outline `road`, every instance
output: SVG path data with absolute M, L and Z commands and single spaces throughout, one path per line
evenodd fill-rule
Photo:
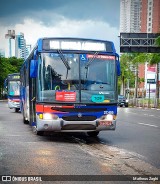
M 144 159 L 148 162 L 159 168 L 160 168 L 160 110 L 154 109 L 150 109 L 130 108 L 118 108 L 118 111 L 117 128 L 115 132 L 103 132 L 102 131 L 99 137 L 101 141 L 109 145 L 115 146 L 119 148 L 124 149 L 139 155 L 143 156 Z
M 0 163 L 1 161 L 0 170 L 0 175 L 49 175 L 53 176 L 56 175 L 61 177 L 61 175 L 78 175 L 80 181 L 84 176 L 90 176 L 91 180 L 103 181 L 103 176 L 110 175 L 156 175 L 160 174 L 160 160 L 159 156 L 160 150 L 160 142 L 159 127 L 160 121 L 159 112 L 155 110 L 146 110 L 131 108 L 118 108 L 118 122 L 116 131 L 101 132 L 97 138 L 91 138 L 82 133 L 74 133 L 66 134 L 58 133 L 46 134 L 43 136 L 38 136 L 33 133 L 31 127 L 23 124 L 21 113 L 16 113 L 12 110 L 8 108 L 6 102 L 0 102 Z M 113 183 L 110 180 L 108 183 Z M 98 179 L 94 177 L 99 176 Z

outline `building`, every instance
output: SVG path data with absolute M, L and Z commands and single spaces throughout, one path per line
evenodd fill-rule
M 25 41 L 24 35 L 23 33 L 19 33 L 16 35 L 14 30 L 8 30 L 8 32 L 5 36 L 6 40 L 4 41 L 6 42 L 5 45 L 5 57 L 12 57 L 14 56 L 18 58 L 26 59 L 28 55 L 29 51 L 28 49 L 30 48 L 26 45 L 26 39 Z
M 120 5 L 120 32 L 131 32 L 140 33 L 138 32 L 145 33 L 156 33 L 160 32 L 160 0 L 121 0 Z
M 141 32 L 144 33 L 159 33 L 160 31 L 160 1 L 158 0 L 141 0 Z
M 21 58 L 25 59 L 26 57 L 26 42 L 24 38 L 24 34 L 22 33 L 18 33 L 20 34 L 16 35 L 16 56 L 17 58 Z
M 5 53 L 4 50 L 0 49 L 0 57 L 5 57 Z
M 159 33 L 160 31 L 160 0 L 141 0 L 141 32 L 144 33 Z M 150 79 L 156 79 L 156 66 L 154 66 L 154 70 L 153 71 L 153 67 L 147 65 L 149 64 L 144 64 L 146 65 L 140 65 L 139 68 L 139 76 L 140 78 L 144 77 L 145 79 L 145 83 L 143 83 L 139 86 L 142 88 L 145 88 L 146 90 L 146 95 L 148 98 L 149 94 L 149 87 L 150 89 L 151 96 L 155 96 L 156 90 L 156 84 L 151 84 L 150 87 L 148 83 L 147 85 L 147 80 Z M 152 70 L 149 69 L 152 68 Z
M 140 33 L 159 33 L 160 31 L 160 0 L 121 0 L 120 5 L 120 32 L 128 32 L 135 33 L 133 32 Z M 140 78 L 144 78 L 146 82 L 141 82 L 139 86 L 138 86 L 141 91 L 144 90 L 148 91 L 149 85 L 148 87 L 147 81 L 148 77 L 151 77 L 151 72 L 152 72 L 152 77 L 153 79 L 155 75 L 156 77 L 156 71 L 153 72 L 148 69 L 150 68 L 147 63 L 145 64 L 140 64 L 138 70 L 138 77 Z M 155 90 L 156 86 L 155 84 L 151 86 L 153 92 L 153 96 L 155 96 Z
M 8 57 L 6 58 L 16 56 L 15 51 L 15 30 L 8 30 L 8 32 L 9 33 L 5 34 L 5 57 Z
M 140 32 L 140 12 L 141 4 L 140 0 L 121 0 L 120 7 L 120 32 L 136 32 L 136 33 Z
M 30 53 L 32 48 L 31 49 L 31 45 L 26 45 L 26 56 L 27 58 Z

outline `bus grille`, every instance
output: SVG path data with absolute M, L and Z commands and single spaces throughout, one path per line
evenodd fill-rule
M 66 125 L 62 126 L 62 130 L 95 130 L 96 128 L 96 126 L 92 125 L 87 125 L 89 124 L 83 125 L 85 124 L 81 125 L 83 124 L 73 124 L 69 125 Z
M 74 116 L 63 116 L 62 119 L 66 121 L 93 121 L 97 119 L 96 116 L 80 116 L 82 117 Z

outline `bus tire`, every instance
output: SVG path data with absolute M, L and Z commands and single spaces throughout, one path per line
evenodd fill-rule
M 99 133 L 99 131 L 94 131 L 92 132 L 87 132 L 87 135 L 91 137 L 96 137 Z
M 36 131 L 36 134 L 39 136 L 43 136 L 44 135 L 44 131 Z
M 15 112 L 19 112 L 19 108 L 15 108 Z
M 24 115 L 23 118 L 23 123 L 25 124 L 29 124 L 29 121 L 25 119 Z

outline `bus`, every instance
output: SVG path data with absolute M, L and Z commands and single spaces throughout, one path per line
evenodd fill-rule
M 49 131 L 54 132 L 84 132 L 89 136 L 97 136 L 100 131 L 107 130 L 115 130 L 116 126 L 118 89 L 117 88 L 117 80 L 120 73 L 120 67 L 119 56 L 116 52 L 113 42 L 109 41 L 83 38 L 76 38 L 54 37 L 52 38 L 39 38 L 35 46 L 28 57 L 24 62 L 20 70 L 21 84 L 20 94 L 21 94 L 20 108 L 23 116 L 23 122 L 32 126 L 33 131 L 38 135 L 43 135 L 44 133 Z
M 15 112 L 18 112 L 20 109 L 20 73 L 11 73 L 13 74 L 8 74 L 8 75 L 5 81 L 5 84 L 4 84 L 7 91 L 8 105 L 9 108 L 11 109 L 15 109 Z

